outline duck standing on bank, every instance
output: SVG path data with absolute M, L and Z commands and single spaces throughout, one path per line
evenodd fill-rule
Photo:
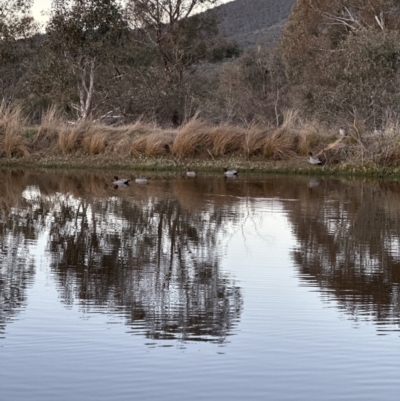
M 317 157 L 314 157 L 312 153 L 313 152 L 309 152 L 309 157 L 308 162 L 311 164 L 316 165 L 320 165 L 324 162 Z
M 224 170 L 224 176 L 227 177 L 234 177 L 238 175 L 238 171 L 236 170 L 227 170 L 225 167 Z

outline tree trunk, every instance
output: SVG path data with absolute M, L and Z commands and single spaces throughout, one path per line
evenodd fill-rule
M 82 70 L 81 76 L 81 80 L 78 84 L 78 89 L 80 100 L 80 120 L 86 120 L 90 116 L 92 107 L 92 102 L 94 90 L 94 84 L 95 62 L 95 58 L 91 58 L 88 60 L 84 57 L 81 68 Z

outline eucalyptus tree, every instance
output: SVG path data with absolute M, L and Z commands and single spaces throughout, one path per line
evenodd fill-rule
M 396 83 L 399 75 L 400 43 L 400 2 L 391 0 L 320 0 L 312 2 L 307 0 L 298 0 L 295 4 L 283 33 L 281 47 L 287 75 L 291 83 L 296 90 L 295 96 L 308 111 L 315 112 L 327 118 L 340 114 L 361 120 L 367 125 L 376 126 L 381 124 L 388 112 L 399 114 L 400 98 Z
M 174 92 L 177 100 L 176 107 L 182 110 L 186 73 L 195 65 L 208 57 L 212 41 L 218 34 L 217 20 L 216 15 L 210 8 L 218 4 L 219 0 L 128 0 L 127 7 L 129 20 L 135 32 L 142 33 L 139 40 L 155 49 L 162 67 L 165 79 L 169 86 L 169 91 Z
M 60 58 L 74 78 L 79 99 L 79 105 L 73 105 L 77 110 L 80 119 L 87 119 L 93 111 L 93 98 L 95 90 L 96 72 L 99 67 L 112 61 L 113 56 L 123 42 L 127 29 L 127 25 L 120 2 L 116 0 L 53 0 L 51 16 L 47 26 L 47 48 L 51 55 Z
M 33 0 L 0 0 L 0 44 L 1 92 L 3 99 L 5 95 L 5 89 L 10 86 L 9 77 L 15 75 L 16 71 L 15 64 L 19 62 L 26 53 L 26 48 L 22 40 L 30 37 L 35 33 L 36 25 L 30 13 Z M 10 69 L 10 65 L 14 67 Z

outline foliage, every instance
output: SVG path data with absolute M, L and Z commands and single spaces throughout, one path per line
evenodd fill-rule
M 362 120 L 367 126 L 378 127 L 382 124 L 389 107 L 393 111 L 397 110 L 400 99 L 392 84 L 397 81 L 400 51 L 399 39 L 400 27 L 399 20 L 400 4 L 391 0 L 373 0 L 366 2 L 362 0 L 320 0 L 313 2 L 300 0 L 295 5 L 283 35 L 281 49 L 286 71 L 298 106 L 308 114 L 313 114 L 330 121 L 355 119 Z
M 259 45 L 236 60 L 225 64 L 221 67 L 219 75 L 219 85 L 216 94 L 216 103 L 220 109 L 220 113 L 226 118 L 239 122 L 243 122 L 250 123 L 256 120 L 260 120 L 272 122 L 278 125 L 282 119 L 282 111 L 288 106 L 284 96 L 287 89 L 287 84 L 281 57 L 275 50 Z
M 71 2 L 67 0 L 54 1 L 52 15 L 47 27 L 47 49 L 53 57 L 60 58 L 64 61 L 75 78 L 78 90 L 80 104 L 77 108 L 82 119 L 88 118 L 92 111 L 92 102 L 94 90 L 95 72 L 99 65 L 110 62 L 114 52 L 120 45 L 127 27 L 118 1 L 114 0 L 75 0 Z
M 29 13 L 32 4 L 32 0 L 0 0 L 0 92 L 3 99 L 13 97 L 13 86 L 23 73 L 24 67 L 21 62 L 26 58 L 30 56 L 29 47 L 27 42 L 22 43 L 21 39 L 30 37 L 35 33 L 36 25 Z
M 216 37 L 218 32 L 217 21 L 213 12 L 209 11 L 201 13 L 195 13 L 216 4 L 219 0 L 129 0 L 128 5 L 128 11 L 133 28 L 144 33 L 143 43 L 155 46 L 170 90 L 175 94 L 175 113 L 179 114 L 179 121 L 184 116 L 185 100 L 187 93 L 187 87 L 186 83 L 188 74 L 192 66 L 209 57 L 209 50 L 212 39 Z

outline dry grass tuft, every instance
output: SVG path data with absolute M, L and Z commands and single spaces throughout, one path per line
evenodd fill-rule
M 295 132 L 286 128 L 283 126 L 268 132 L 264 140 L 263 155 L 268 158 L 272 158 L 275 160 L 279 160 L 287 158 L 295 155 L 296 137 Z
M 301 123 L 298 110 L 290 109 L 284 111 L 283 116 L 283 122 L 281 126 L 281 128 L 288 130 L 295 130 Z
M 96 151 L 101 151 L 101 146 L 104 146 L 104 152 L 110 154 L 116 154 L 120 157 L 124 158 L 130 155 L 130 148 L 132 140 L 134 136 L 127 127 L 111 127 L 103 125 L 98 125 L 95 129 L 97 134 L 99 137 L 99 141 L 98 145 L 100 148 Z
M 277 160 L 286 159 L 286 158 L 295 156 L 299 147 L 299 143 L 302 142 L 302 147 L 306 147 L 307 141 L 304 139 L 308 136 L 303 133 L 302 137 L 299 131 L 299 127 L 303 125 L 299 119 L 299 115 L 297 110 L 290 109 L 284 112 L 284 117 L 282 125 L 279 127 L 274 129 L 270 128 L 266 130 L 264 139 L 262 152 L 265 157 Z
M 82 147 L 85 153 L 92 155 L 97 155 L 105 152 L 106 146 L 106 142 L 107 134 L 100 129 L 93 132 L 89 133 L 85 135 L 82 141 Z
M 60 151 L 65 154 L 74 152 L 82 149 L 83 143 L 84 138 L 87 133 L 91 131 L 93 124 L 91 121 L 87 120 L 88 121 L 79 121 L 75 124 L 71 124 L 62 126 L 59 134 L 58 141 L 57 145 Z
M 141 120 L 139 120 L 134 123 L 135 124 L 131 124 L 125 127 L 125 129 L 131 134 L 138 136 L 148 135 L 152 133 L 156 130 L 160 130 L 160 128 L 154 123 L 145 123 Z
M 322 150 L 324 142 L 327 138 L 325 131 L 323 126 L 317 122 L 302 122 L 296 110 L 289 110 L 284 113 L 284 120 L 281 126 L 277 128 L 264 128 L 265 132 L 265 136 L 263 142 L 263 155 L 266 157 L 271 157 L 278 160 L 299 155 L 306 156 L 310 150 L 320 147 Z
M 41 121 L 36 134 L 32 142 L 31 146 L 33 150 L 47 150 L 56 147 L 59 139 L 60 131 L 64 130 L 66 124 L 62 118 L 60 110 L 55 106 L 51 106 L 42 116 Z
M 248 158 L 251 156 L 261 154 L 263 151 L 265 139 L 267 137 L 268 133 L 272 131 L 272 129 L 261 125 L 254 122 L 249 128 L 246 133 L 242 146 L 243 146 L 243 150 Z
M 364 151 L 362 156 L 366 159 L 367 163 L 370 159 L 375 164 L 381 167 L 396 167 L 400 165 L 400 122 L 391 120 L 386 123 L 381 132 L 374 133 L 362 140 L 362 146 Z
M 135 155 L 144 154 L 146 149 L 147 140 L 147 136 L 138 136 L 131 141 L 130 148 L 130 153 L 131 155 Z
M 212 145 L 212 154 L 216 156 L 220 156 L 230 154 L 239 151 L 243 150 L 243 142 L 245 138 L 245 131 L 241 128 L 232 126 L 228 124 L 222 124 L 210 130 L 209 135 Z
M 30 153 L 26 145 L 26 140 L 23 134 L 23 130 L 27 125 L 27 120 L 22 115 L 20 108 L 16 107 L 15 108 L 8 106 L 3 102 L 0 105 L 0 151 L 4 152 L 8 158 L 13 157 L 27 157 Z
M 318 124 L 314 122 L 315 123 L 308 123 L 300 124 L 297 129 L 297 141 L 296 152 L 301 155 L 307 155 L 310 150 L 315 148 L 321 145 L 322 139 L 321 130 L 319 130 Z
M 148 135 L 145 150 L 145 154 L 148 156 L 154 156 L 163 155 L 171 152 L 175 138 L 176 138 L 176 132 L 172 131 L 161 131 Z
M 190 156 L 194 156 L 210 152 L 213 146 L 213 142 L 210 133 L 212 129 L 207 123 L 197 118 L 193 118 L 179 128 L 172 147 L 172 152 L 176 155 L 184 157 Z
M 59 134 L 57 145 L 60 151 L 65 154 L 70 153 L 77 147 L 78 137 L 78 132 L 72 127 L 65 127 Z
M 153 124 L 146 124 L 140 121 L 128 127 L 129 135 L 131 138 L 129 148 L 132 155 L 144 154 L 151 156 L 163 155 L 170 152 L 174 140 L 176 135 L 175 131 L 165 131 Z
M 51 106 L 42 116 L 40 125 L 38 131 L 38 136 L 48 133 L 58 133 L 61 126 L 65 125 L 65 122 L 62 117 L 61 111 L 55 106 Z
M 108 142 L 108 138 L 112 137 L 113 132 L 115 129 L 102 125 L 93 123 L 88 126 L 86 130 L 82 136 L 82 147 L 85 153 L 92 155 L 97 155 L 105 152 L 107 147 Z

